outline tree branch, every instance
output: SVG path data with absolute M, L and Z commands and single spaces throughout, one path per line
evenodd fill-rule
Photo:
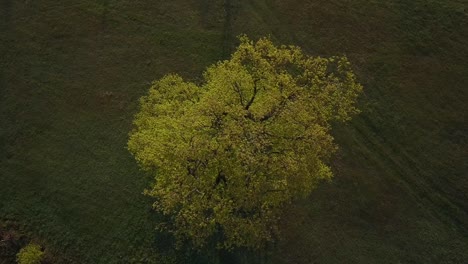
M 245 111 L 246 109 L 247 111 L 252 104 L 253 103 L 258 91 L 257 86 L 257 84 L 258 80 L 254 80 L 253 94 L 251 98 L 245 107 Z
M 292 94 L 287 97 L 287 98 L 280 102 L 279 106 L 272 108 L 271 111 L 261 118 L 260 119 L 261 122 L 266 121 L 275 116 L 285 107 L 288 101 L 291 101 L 295 99 L 296 98 L 296 94 Z
M 241 105 L 244 106 L 244 100 L 243 95 L 238 83 L 236 81 L 234 84 L 234 90 L 238 93 L 240 102 Z

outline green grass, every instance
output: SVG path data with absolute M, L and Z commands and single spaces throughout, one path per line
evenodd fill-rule
M 169 239 L 153 231 L 157 216 L 150 210 L 152 202 L 141 194 L 150 181 L 138 168 L 125 147 L 133 115 L 137 109 L 138 98 L 146 92 L 150 82 L 169 72 L 176 72 L 189 79 L 197 79 L 205 67 L 225 56 L 226 45 L 239 33 L 248 33 L 252 38 L 270 34 L 278 43 L 299 45 L 310 54 L 323 56 L 347 54 L 366 90 L 361 102 L 362 114 L 347 126 L 337 126 L 334 133 L 341 148 L 334 161 L 335 175 L 333 182 L 321 184 L 309 199 L 291 205 L 283 222 L 284 236 L 269 256 L 251 256 L 250 261 L 262 259 L 269 263 L 462 263 L 468 261 L 468 189 L 467 140 L 468 63 L 468 5 L 462 1 L 402 1 L 331 1 L 267 0 L 231 1 L 230 39 L 226 37 L 224 1 L 107 1 L 4 1 L 0 6 L 0 218 L 18 220 L 31 235 L 64 259 L 81 263 L 144 263 L 174 256 Z M 179 261 L 206 262 L 220 260 L 225 263 L 246 262 L 250 259 L 239 254 L 216 256 L 208 254 L 188 255 L 177 253 Z

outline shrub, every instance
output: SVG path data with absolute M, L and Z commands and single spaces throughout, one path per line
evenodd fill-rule
M 36 244 L 31 243 L 26 246 L 20 250 L 20 251 L 17 255 L 17 262 L 20 264 L 40 264 L 44 257 L 44 252 L 42 251 L 40 246 Z

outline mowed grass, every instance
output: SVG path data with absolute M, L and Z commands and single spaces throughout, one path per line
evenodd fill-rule
M 467 138 L 468 32 L 468 5 L 462 1 L 328 1 L 270 0 L 230 1 L 231 22 L 227 27 L 224 1 L 67 1 L 2 1 L 0 8 L 0 66 L 0 218 L 19 221 L 30 234 L 68 262 L 89 263 L 154 263 L 177 257 L 178 261 L 238 263 L 263 260 L 269 263 L 468 263 L 468 197 Z M 269 35 L 278 43 L 299 45 L 310 54 L 324 56 L 347 54 L 366 90 L 360 102 L 363 113 L 348 125 L 336 125 L 334 133 L 341 148 L 334 161 L 335 179 L 330 183 L 322 183 L 309 199 L 295 203 L 288 208 L 282 225 L 284 237 L 267 256 L 242 257 L 243 252 L 215 257 L 202 253 L 196 257 L 172 252 L 169 239 L 153 231 L 158 216 L 151 212 L 151 201 L 141 194 L 150 181 L 137 167 L 125 147 L 133 115 L 137 110 L 138 98 L 146 92 L 151 82 L 169 72 L 176 72 L 191 80 L 197 80 L 205 67 L 226 56 L 226 47 L 234 47 L 233 36 L 247 32 L 252 38 Z

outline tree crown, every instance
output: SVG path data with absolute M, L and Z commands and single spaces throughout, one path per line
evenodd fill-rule
M 259 247 L 274 239 L 277 233 L 277 221 L 283 206 L 295 198 L 307 196 L 319 180 L 332 178 L 332 174 L 327 162 L 336 147 L 330 134 L 330 121 L 348 121 L 358 110 L 355 105 L 362 88 L 357 82 L 346 57 L 323 58 L 307 56 L 296 46 L 275 46 L 267 37 L 254 42 L 242 35 L 238 47 L 229 60 L 219 62 L 209 67 L 203 75 L 204 81 L 199 85 L 185 81 L 178 75 L 170 74 L 153 83 L 148 95 L 141 98 L 141 108 L 134 121 L 134 129 L 130 134 L 128 147 L 142 168 L 155 174 L 155 183 L 145 193 L 155 198 L 154 208 L 173 219 L 165 227 L 181 239 L 190 239 L 195 246 L 202 246 L 215 237 L 220 247 L 231 248 L 236 246 Z

